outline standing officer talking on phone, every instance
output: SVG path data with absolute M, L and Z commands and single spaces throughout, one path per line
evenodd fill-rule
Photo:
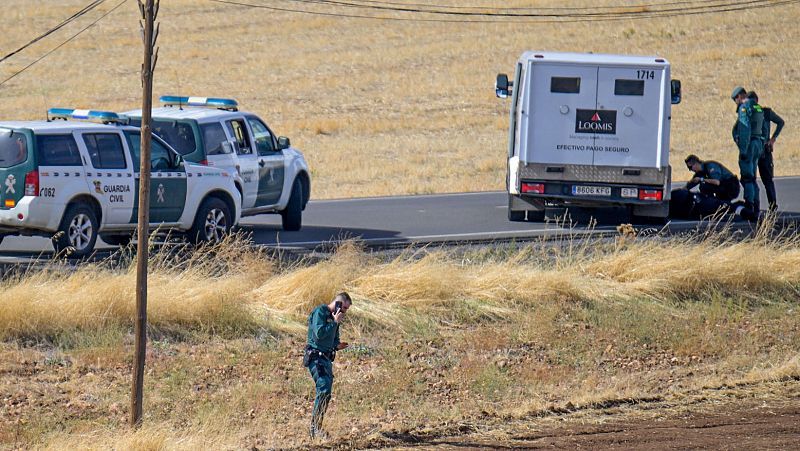
M 304 354 L 303 364 L 308 368 L 316 387 L 316 395 L 313 408 L 310 430 L 311 438 L 326 438 L 321 428 L 331 395 L 334 375 L 332 364 L 335 358 L 336 351 L 344 349 L 349 345 L 339 341 L 339 325 L 353 302 L 347 292 L 340 292 L 329 304 L 316 307 L 311 313 L 308 319 L 307 345 Z

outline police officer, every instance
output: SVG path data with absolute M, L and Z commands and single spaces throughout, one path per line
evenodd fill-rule
M 321 428 L 331 396 L 334 376 L 332 364 L 336 351 L 344 349 L 349 345 L 339 341 L 339 325 L 353 302 L 348 293 L 343 292 L 336 295 L 329 304 L 316 307 L 311 313 L 308 320 L 307 344 L 304 355 L 304 363 L 308 368 L 316 386 L 316 395 L 313 407 L 310 431 L 311 438 L 326 438 Z
M 774 176 L 774 169 L 772 153 L 775 141 L 780 133 L 784 125 L 784 120 L 770 108 L 761 106 L 764 115 L 764 119 L 762 127 L 762 136 L 766 141 L 764 145 L 764 150 L 757 163 L 759 175 L 765 188 L 770 210 L 777 210 L 777 204 L 776 191 L 773 178 Z M 747 97 L 758 104 L 759 100 L 755 91 L 750 91 Z M 773 135 L 770 138 L 770 123 L 775 123 L 776 127 Z
M 733 91 L 731 97 L 737 105 L 738 118 L 733 130 L 733 138 L 739 150 L 739 165 L 742 185 L 744 193 L 744 198 L 746 206 L 758 214 L 759 208 L 759 190 L 756 181 L 756 173 L 757 163 L 763 150 L 764 141 L 762 136 L 764 115 L 760 106 L 747 97 L 747 92 L 743 87 L 737 86 Z
M 724 202 L 730 202 L 737 198 L 739 194 L 739 180 L 730 170 L 720 163 L 713 161 L 704 161 L 692 154 L 686 157 L 685 161 L 687 168 L 695 173 L 693 178 L 686 184 L 685 189 L 689 190 L 699 185 L 700 192 L 706 195 L 720 200 Z

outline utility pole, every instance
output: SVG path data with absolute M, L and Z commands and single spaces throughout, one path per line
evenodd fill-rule
M 140 156 L 139 197 L 138 202 L 136 308 L 135 333 L 135 357 L 131 398 L 130 422 L 132 427 L 139 428 L 142 422 L 143 382 L 147 340 L 147 283 L 149 232 L 150 177 L 152 93 L 153 75 L 157 61 L 158 51 L 155 45 L 158 35 L 158 29 L 154 26 L 159 7 L 159 0 L 137 0 L 141 15 L 140 28 L 142 32 L 144 51 L 144 59 L 141 71 L 143 93 L 141 131 Z

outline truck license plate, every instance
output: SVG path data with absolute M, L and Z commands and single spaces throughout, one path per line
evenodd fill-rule
M 621 188 L 621 197 L 626 198 L 637 198 L 638 196 L 638 189 L 636 188 Z
M 572 194 L 575 195 L 603 196 L 611 196 L 611 191 L 610 187 L 594 186 L 590 186 L 574 185 L 572 188 Z

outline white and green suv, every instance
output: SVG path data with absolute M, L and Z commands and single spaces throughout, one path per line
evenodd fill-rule
M 80 258 L 92 254 L 98 235 L 109 244 L 122 244 L 130 241 L 137 224 L 138 210 L 140 146 L 140 129 L 123 123 L 115 113 L 83 110 L 50 109 L 47 121 L 0 122 L 0 240 L 7 235 L 29 235 L 52 236 L 55 250 L 72 248 L 71 257 Z M 220 240 L 239 220 L 241 213 L 241 198 L 231 171 L 183 161 L 179 154 L 160 138 L 153 136 L 150 196 L 150 227 L 185 232 L 194 242 Z M 101 123 L 72 121 L 65 119 L 85 119 Z
M 310 199 L 311 183 L 309 166 L 300 151 L 291 147 L 289 138 L 276 136 L 262 119 L 252 113 L 239 111 L 237 102 L 233 99 L 198 97 L 161 96 L 160 100 L 164 106 L 152 110 L 153 132 L 162 138 L 180 153 L 185 160 L 219 168 L 227 169 L 236 174 L 236 182 L 242 194 L 242 217 L 268 213 L 277 213 L 281 215 L 283 229 L 291 231 L 300 230 L 302 223 L 302 213 Z M 121 113 L 130 118 L 131 124 L 141 124 L 141 109 Z

